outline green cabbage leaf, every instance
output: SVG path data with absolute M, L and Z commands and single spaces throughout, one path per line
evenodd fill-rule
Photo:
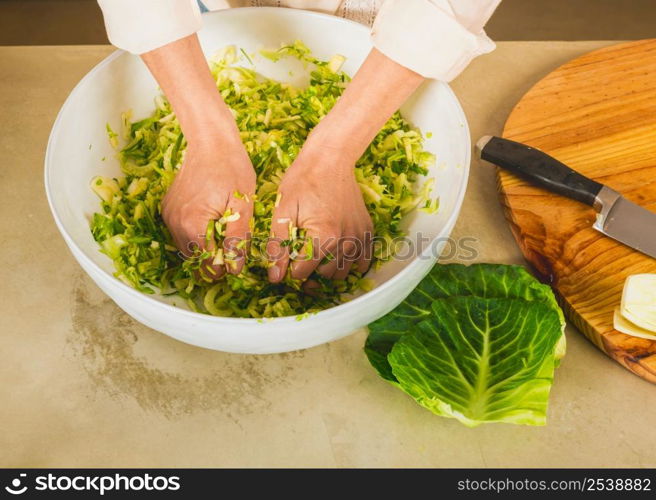
M 564 319 L 550 288 L 541 284 L 522 267 L 490 264 L 476 264 L 469 266 L 452 264 L 435 266 L 408 298 L 390 313 L 368 326 L 370 333 L 365 345 L 365 351 L 371 363 L 383 378 L 410 395 L 421 405 L 439 415 L 455 418 L 470 427 L 486 422 L 503 422 L 534 425 L 545 425 L 548 399 L 555 369 L 565 350 L 563 329 Z

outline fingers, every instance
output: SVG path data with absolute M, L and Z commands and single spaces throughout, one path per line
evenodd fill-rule
M 213 281 L 222 277 L 225 273 L 225 269 L 222 263 L 217 262 L 214 255 L 215 245 L 214 241 L 207 242 L 205 238 L 205 234 L 196 230 L 196 236 L 190 236 L 185 244 L 181 245 L 175 244 L 187 259 L 200 258 L 206 252 L 211 254 L 200 263 L 196 278 L 206 281 Z
M 362 274 L 366 273 L 369 269 L 371 264 L 373 251 L 373 236 L 374 236 L 372 224 L 370 220 L 360 240 L 362 243 L 362 250 L 356 259 L 354 263 L 356 271 Z
M 333 228 L 327 225 L 316 229 L 312 228 L 306 228 L 306 242 L 292 263 L 292 278 L 303 280 L 307 279 L 311 274 L 321 263 L 325 259 L 334 257 L 338 248 L 339 238 L 339 233 Z
M 271 225 L 271 233 L 266 249 L 270 265 L 268 269 L 268 277 L 270 282 L 274 283 L 278 283 L 285 277 L 289 263 L 289 244 L 291 237 L 291 230 L 296 227 L 297 221 L 297 205 L 288 198 L 281 196 L 278 198 L 279 204 L 274 210 Z
M 355 268 L 356 271 L 363 274 L 369 269 L 372 257 L 372 249 L 373 233 L 368 227 L 366 231 L 357 231 L 361 236 L 357 237 L 347 236 L 340 238 L 336 253 L 330 261 L 321 263 L 317 268 L 317 272 L 324 277 L 329 279 L 342 280 L 346 279 L 351 269 Z
M 321 288 L 321 286 L 316 280 L 309 279 L 303 283 L 302 288 L 305 293 L 311 296 L 318 296 Z
M 344 280 L 348 275 L 354 262 L 356 261 L 363 248 L 362 242 L 358 239 L 354 238 L 349 238 L 344 240 L 340 246 L 337 262 L 338 262 L 338 266 L 332 278 L 336 280 Z
M 317 272 L 322 276 L 328 279 L 332 279 L 334 276 L 338 268 L 338 263 L 337 258 L 334 256 L 330 258 L 329 257 L 325 258 L 323 262 L 319 264 L 317 268 Z
M 204 215 L 186 216 L 178 213 L 165 217 L 165 221 L 173 239 L 175 245 L 185 259 L 202 259 L 198 266 L 198 271 L 194 273 L 196 279 L 210 282 L 221 278 L 225 273 L 222 256 L 215 255 L 216 244 L 214 240 L 214 221 L 210 222 L 208 216 Z
M 333 276 L 333 280 L 342 280 L 346 279 L 352 267 L 353 261 L 343 261 Z
M 337 231 L 325 225 L 322 229 L 307 229 L 306 243 L 294 258 L 291 264 L 292 279 L 307 280 L 315 270 L 322 276 L 329 279 L 344 280 L 352 269 L 364 274 L 371 264 L 373 235 L 371 231 L 360 232 L 360 237 L 338 236 Z M 253 208 L 250 201 L 234 198 L 228 204 L 221 219 L 225 226 L 222 252 L 215 252 L 215 242 L 213 238 L 206 240 L 206 231 L 194 230 L 185 234 L 196 235 L 181 239 L 186 243 L 179 244 L 179 237 L 174 237 L 176 244 L 187 258 L 198 257 L 204 251 L 210 254 L 209 258 L 204 259 L 200 267 L 200 278 L 209 281 L 217 280 L 227 273 L 238 274 L 243 269 L 251 235 L 250 222 Z M 290 262 L 289 245 L 291 238 L 290 229 L 296 226 L 297 215 L 292 206 L 280 206 L 272 220 L 271 237 L 267 243 L 267 255 L 271 264 L 268 270 L 269 281 L 277 283 L 284 279 Z
M 356 238 L 343 237 L 338 240 L 336 248 L 332 254 L 325 257 L 322 262 L 317 268 L 317 272 L 322 276 L 329 279 L 343 279 L 347 276 L 352 264 L 352 259 L 351 255 L 356 244 L 352 241 Z
M 206 259 L 202 263 L 200 267 L 200 271 L 201 277 L 207 281 L 214 281 L 219 279 L 225 275 L 225 269 L 224 265 L 219 264 L 215 256 L 211 256 Z
M 307 239 L 312 241 L 312 255 L 308 255 L 304 250 L 299 255 L 292 263 L 292 277 L 296 279 L 307 279 L 315 269 L 322 276 L 329 279 L 345 280 L 354 265 L 357 271 L 363 273 L 367 271 L 370 265 L 372 257 L 372 246 L 373 235 L 370 230 L 360 231 L 347 231 L 352 234 L 359 234 L 359 236 L 341 236 L 328 226 L 317 230 L 308 229 L 307 234 Z
M 223 244 L 224 259 L 227 272 L 234 274 L 239 274 L 243 268 L 248 250 L 248 245 L 251 238 L 251 229 L 250 225 L 253 214 L 253 203 L 252 196 L 238 193 L 234 193 L 229 200 L 227 207 L 221 219 L 225 224 L 225 230 Z

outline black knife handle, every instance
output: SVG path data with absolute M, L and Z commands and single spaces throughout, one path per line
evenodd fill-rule
M 582 175 L 554 158 L 541 151 L 524 144 L 497 137 L 485 136 L 477 144 L 480 158 L 512 172 L 541 187 L 558 194 L 565 196 L 592 206 L 603 185 Z

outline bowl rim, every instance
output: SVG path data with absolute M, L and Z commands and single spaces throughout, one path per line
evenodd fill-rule
M 240 318 L 215 316 L 181 308 L 155 299 L 133 288 L 103 269 L 78 245 L 65 228 L 55 207 L 50 184 L 52 157 L 63 116 L 76 96 L 91 78 L 114 60 L 124 55 L 126 51 L 117 49 L 97 64 L 76 84 L 67 97 L 59 111 L 50 131 L 44 161 L 44 184 L 49 207 L 58 228 L 68 246 L 77 250 L 77 255 L 73 255 L 76 259 L 80 258 L 93 269 L 111 280 L 112 284 L 136 300 L 148 303 L 163 311 L 179 314 L 194 319 L 219 324 L 231 324 L 250 325 L 298 323 L 298 315 L 267 318 Z M 435 263 L 439 257 L 433 258 L 427 254 L 434 246 L 435 242 L 442 238 L 452 230 L 460 213 L 469 181 L 471 154 L 471 134 L 464 110 L 452 89 L 446 82 L 440 81 L 455 105 L 455 109 L 461 121 L 466 139 L 464 163 L 461 167 L 464 171 L 464 181 L 460 184 L 455 201 L 454 209 L 447 219 L 441 231 L 432 239 L 424 250 L 399 272 L 377 287 L 344 303 L 311 314 L 307 319 L 320 318 L 328 314 L 347 313 L 360 305 L 365 300 L 381 294 L 401 279 L 410 269 L 418 267 L 425 258 L 432 259 Z M 333 15 L 299 9 L 285 9 L 274 7 L 249 7 L 236 9 L 228 9 L 204 13 L 203 16 L 215 16 L 248 15 L 265 11 L 283 16 L 293 16 L 298 15 L 324 18 L 328 18 L 333 22 L 355 25 L 358 29 L 367 30 L 367 27 L 359 23 Z

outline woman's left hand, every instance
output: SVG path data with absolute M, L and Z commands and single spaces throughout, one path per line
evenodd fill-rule
M 302 253 L 295 258 L 291 265 L 292 278 L 307 279 L 316 268 L 322 276 L 335 279 L 344 279 L 353 265 L 362 273 L 368 269 L 371 259 L 373 236 L 373 225 L 354 175 L 354 165 L 388 119 L 424 80 L 423 76 L 397 63 L 374 48 L 331 110 L 312 131 L 297 158 L 285 174 L 279 189 L 282 196 L 273 216 L 272 225 L 272 237 L 267 246 L 267 254 L 274 265 L 268 270 L 270 282 L 278 282 L 284 278 L 290 259 L 288 248 L 280 244 L 289 238 L 289 224 L 307 230 L 306 238 L 312 238 L 312 254 Z M 330 262 L 322 263 L 323 258 L 333 256 Z
M 288 247 L 280 244 L 288 239 L 290 225 L 306 230 L 306 240 L 311 239 L 311 253 L 307 243 L 291 263 L 291 276 L 296 279 L 307 279 L 315 269 L 323 276 L 332 279 L 345 279 L 353 265 L 360 272 L 365 272 L 370 265 L 373 234 L 373 225 L 354 175 L 354 164 L 357 159 L 344 148 L 331 148 L 322 144 L 311 135 L 296 159 L 286 172 L 279 187 L 280 201 L 274 212 L 272 222 L 272 236 L 267 246 L 267 254 L 274 265 L 268 269 L 269 280 L 274 283 L 283 280 L 290 261 Z

